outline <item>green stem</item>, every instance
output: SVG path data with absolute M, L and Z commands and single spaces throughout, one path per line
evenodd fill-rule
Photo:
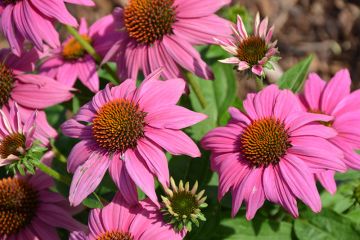
M 263 77 L 258 77 L 257 75 L 256 79 L 256 83 L 257 91 L 261 91 L 264 87 Z
M 51 149 L 55 155 L 55 158 L 59 160 L 59 162 L 63 163 L 67 163 L 67 159 L 58 149 L 55 145 L 53 141 L 51 141 Z
M 67 185 L 70 185 L 71 183 L 71 179 L 67 176 L 62 175 L 58 172 L 42 163 L 43 162 L 37 162 L 36 165 L 36 167 L 40 169 L 40 170 L 53 178 L 58 181 L 63 183 Z
M 194 92 L 197 97 L 202 108 L 205 109 L 207 107 L 207 103 L 205 98 L 202 92 L 201 88 L 198 83 L 195 79 L 191 74 L 192 73 L 187 72 L 186 74 L 185 72 L 186 79 L 191 88 Z
M 68 25 L 65 25 L 66 29 L 79 43 L 87 52 L 88 54 L 92 56 L 95 61 L 99 64 L 102 62 L 102 58 L 101 57 L 91 45 L 91 44 L 84 39 L 82 37 L 75 28 L 72 27 Z M 111 82 L 117 85 L 121 82 L 120 81 L 115 71 L 106 63 L 101 66 L 112 76 L 112 78 Z

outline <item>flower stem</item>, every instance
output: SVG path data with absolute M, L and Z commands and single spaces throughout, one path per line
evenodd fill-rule
M 76 29 L 68 25 L 65 25 L 66 29 L 78 42 L 88 53 L 88 54 L 92 56 L 95 61 L 99 64 L 102 62 L 102 58 L 101 57 L 91 45 L 90 43 L 83 39 Z M 115 71 L 106 63 L 101 66 L 111 75 L 112 79 L 111 82 L 116 85 L 117 85 L 121 82 L 120 81 Z
M 62 175 L 58 172 L 42 163 L 43 162 L 36 162 L 36 167 L 40 169 L 40 170 L 53 178 L 58 181 L 63 183 L 67 185 L 70 185 L 71 183 L 71 179 L 67 176 Z
M 54 141 L 51 141 L 51 148 L 52 152 L 56 155 L 55 156 L 57 160 L 58 158 L 59 162 L 63 163 L 67 163 L 67 158 L 60 152 L 56 146 L 55 147 Z
M 202 108 L 205 109 L 207 107 L 207 103 L 205 98 L 203 94 L 200 86 L 193 76 L 188 72 L 185 73 L 187 83 L 189 84 L 191 88 L 194 92 L 197 97 Z
M 261 91 L 264 87 L 263 77 L 256 77 L 256 83 L 257 91 Z

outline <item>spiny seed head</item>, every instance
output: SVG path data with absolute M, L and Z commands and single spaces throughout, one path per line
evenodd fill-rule
M 125 232 L 113 231 L 109 231 L 97 237 L 97 240 L 134 240 L 134 237 L 129 233 Z
M 237 51 L 237 56 L 239 60 L 247 62 L 251 66 L 258 64 L 259 61 L 264 58 L 267 52 L 267 46 L 265 40 L 257 36 L 250 36 L 242 41 L 238 46 Z
M 34 216 L 35 216 L 38 204 L 38 192 L 29 185 L 28 183 L 23 180 L 15 178 L 0 179 L 0 236 L 15 234 L 25 227 L 30 224 Z
M 76 60 L 82 58 L 86 53 L 85 49 L 83 47 L 75 38 L 72 38 L 64 44 L 62 51 L 62 55 L 65 60 Z M 81 35 L 81 38 L 86 41 L 86 42 L 91 43 L 91 40 L 89 36 L 87 35 Z
M 175 230 L 180 231 L 184 228 L 191 232 L 193 222 L 197 226 L 199 226 L 199 220 L 206 221 L 205 217 L 201 212 L 201 208 L 207 207 L 207 204 L 205 202 L 207 196 L 203 197 L 205 191 L 204 190 L 197 193 L 198 183 L 195 183 L 192 189 L 190 189 L 190 185 L 188 182 L 184 185 L 181 180 L 177 187 L 173 178 L 171 178 L 171 187 L 165 189 L 166 196 L 161 196 L 163 202 L 163 206 L 161 210 L 163 212 L 164 220 L 174 226 Z
M 20 156 L 23 152 L 25 149 L 25 143 L 26 139 L 24 135 L 20 133 L 14 133 L 7 136 L 1 141 L 0 142 L 0 157 L 2 158 L 6 158 L 10 155 Z
M 145 44 L 151 44 L 158 40 L 162 39 L 164 35 L 172 33 L 172 26 L 176 19 L 175 10 L 173 6 L 174 0 L 130 0 L 124 11 L 124 17 L 125 27 L 130 37 L 134 38 L 138 43 Z
M 272 118 L 265 118 L 258 120 L 254 121 L 245 129 L 241 135 L 240 139 L 241 147 L 241 153 L 250 164 L 255 167 L 266 166 L 270 164 L 275 164 L 279 163 L 280 159 L 286 154 L 286 150 L 292 146 L 289 140 L 289 136 L 285 128 L 285 125 L 279 120 Z
M 14 76 L 13 71 L 2 63 L 0 63 L 0 109 L 1 109 L 3 105 L 7 103 L 10 97 L 14 82 Z
M 117 152 L 115 151 L 123 152 L 129 149 L 137 146 L 137 140 L 144 136 L 145 117 L 146 113 L 140 110 L 138 105 L 130 101 L 122 99 L 117 99 L 107 103 L 103 107 L 99 109 L 93 121 L 92 132 L 95 140 L 99 146 L 111 152 Z

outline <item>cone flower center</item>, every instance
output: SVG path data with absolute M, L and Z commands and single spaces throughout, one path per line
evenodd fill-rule
M 97 240 L 134 240 L 133 235 L 132 237 L 130 233 L 123 232 L 111 231 L 112 232 L 107 232 L 98 237 Z
M 14 75 L 12 70 L 4 65 L 3 63 L 0 63 L 0 107 L 1 109 L 3 105 L 7 103 L 10 97 L 14 82 Z
M 194 195 L 189 192 L 176 192 L 178 193 L 174 193 L 174 195 L 171 200 L 171 205 L 174 212 L 180 216 L 189 216 L 194 213 L 197 208 L 199 207 L 196 199 Z
M 20 133 L 14 133 L 12 134 L 7 136 L 1 141 L 0 142 L 0 157 L 2 158 L 6 158 L 10 155 L 20 156 L 23 150 L 24 152 L 25 148 L 25 143 L 26 139 L 24 135 Z
M 238 46 L 237 53 L 237 57 L 242 61 L 244 61 L 248 63 L 252 66 L 258 64 L 259 61 L 263 58 L 264 58 L 267 52 L 267 48 L 266 43 L 263 39 L 257 36 L 250 36 L 241 42 Z
M 125 7 L 124 13 L 124 17 L 125 27 L 130 37 L 134 38 L 138 43 L 145 44 L 151 44 L 158 40 L 162 39 L 164 35 L 172 33 L 172 26 L 176 19 L 175 11 L 173 6 L 174 0 L 130 0 L 128 6 Z
M 8 178 L 6 179 L 1 179 L 0 182 L 0 236 L 15 234 L 25 227 L 30 224 L 32 219 L 35 215 L 38 204 L 38 192 L 23 180 L 15 178 Z
M 86 51 L 83 47 L 75 38 L 70 38 L 64 45 L 62 51 L 62 55 L 65 60 L 76 60 L 83 57 L 86 53 Z M 86 42 L 91 43 L 91 40 L 89 36 L 85 35 L 81 35 L 81 38 L 86 41 Z
M 288 134 L 283 123 L 278 120 L 271 118 L 265 118 L 263 119 L 257 120 L 247 127 L 242 134 L 240 139 L 241 147 L 241 152 L 247 161 L 252 165 L 256 167 L 264 166 L 268 166 L 270 164 L 275 164 L 279 163 L 280 159 L 286 154 L 287 149 L 291 147 Z
M 146 113 L 141 111 L 137 105 L 130 101 L 122 99 L 116 99 L 106 104 L 101 108 L 99 110 L 93 121 L 92 132 L 95 139 L 99 146 L 112 152 L 118 151 L 123 152 L 130 148 L 136 147 L 138 139 L 144 136 L 145 117 Z

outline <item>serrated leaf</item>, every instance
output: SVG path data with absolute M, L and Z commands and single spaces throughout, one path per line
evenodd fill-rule
M 284 73 L 280 79 L 279 78 L 278 84 L 281 89 L 289 89 L 296 93 L 300 91 L 308 74 L 309 70 L 309 68 L 313 60 L 313 56 L 311 54 L 310 56 L 300 62 L 292 67 Z
M 321 213 L 316 214 L 309 212 L 303 214 L 302 219 L 296 219 L 294 227 L 295 233 L 299 240 L 342 240 L 354 239 L 355 236 L 360 236 L 360 232 L 358 228 L 355 223 L 341 214 L 339 214 L 329 209 L 323 208 Z

